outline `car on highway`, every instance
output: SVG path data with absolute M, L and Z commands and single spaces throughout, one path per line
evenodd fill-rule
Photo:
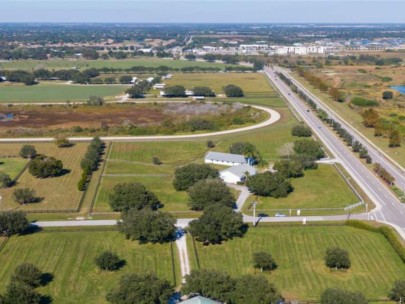
M 277 213 L 276 212 L 275 217 L 284 217 L 287 215 L 283 213 Z

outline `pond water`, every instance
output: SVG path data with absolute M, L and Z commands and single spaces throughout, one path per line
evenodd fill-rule
M 14 116 L 15 115 L 11 113 L 7 114 L 0 113 L 0 121 L 6 121 L 13 120 Z
M 405 85 L 401 85 L 397 86 L 391 86 L 391 88 L 399 92 L 400 92 L 400 93 L 405 95 Z

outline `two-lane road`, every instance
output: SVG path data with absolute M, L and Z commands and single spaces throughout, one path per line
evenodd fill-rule
M 381 181 L 368 170 L 364 165 L 337 136 L 334 132 L 324 125 L 320 120 L 294 92 L 290 88 L 287 84 L 280 80 L 273 69 L 266 68 L 265 72 L 275 86 L 288 101 L 294 109 L 313 130 L 318 137 L 340 162 L 353 178 L 360 186 L 375 204 L 378 207 L 372 211 L 369 218 L 389 224 L 395 228 L 405 240 L 405 206 L 400 203 L 394 194 L 383 185 Z

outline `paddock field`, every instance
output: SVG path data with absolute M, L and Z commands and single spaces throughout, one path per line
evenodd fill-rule
M 279 227 L 270 225 L 250 228 L 245 237 L 232 240 L 219 245 L 204 246 L 196 241 L 196 249 L 201 269 L 214 269 L 228 272 L 232 276 L 261 273 L 252 267 L 252 256 L 254 252 L 263 251 L 270 252 L 279 266 L 275 271 L 262 273 L 283 293 L 281 294 L 289 300 L 319 300 L 321 292 L 327 287 L 339 287 L 363 292 L 370 299 L 385 299 L 395 280 L 403 278 L 405 274 L 405 265 L 383 236 L 379 234 L 345 226 Z M 326 248 L 337 246 L 348 250 L 352 264 L 351 268 L 346 272 L 331 272 L 324 264 L 324 256 Z M 192 259 L 192 268 L 198 268 L 192 241 L 188 240 L 189 254 Z
M 123 235 L 115 231 L 83 230 L 77 231 L 47 231 L 21 236 L 12 236 L 0 253 L 0 258 L 2 262 L 0 269 L 0 280 L 1 284 L 0 291 L 3 292 L 15 267 L 22 263 L 32 263 L 38 267 L 45 273 L 51 273 L 55 278 L 47 285 L 38 289 L 41 294 L 48 295 L 53 298 L 53 303 L 107 303 L 105 296 L 110 290 L 118 285 L 119 278 L 124 274 L 135 273 L 144 274 L 154 272 L 158 277 L 166 279 L 175 286 L 180 284 L 180 271 L 177 256 L 177 248 L 173 246 L 174 259 L 172 261 L 172 254 L 170 244 L 149 244 L 139 245 L 137 241 L 126 240 Z M 116 252 L 118 256 L 126 261 L 126 265 L 119 270 L 114 272 L 100 271 L 93 262 L 96 256 L 107 249 Z

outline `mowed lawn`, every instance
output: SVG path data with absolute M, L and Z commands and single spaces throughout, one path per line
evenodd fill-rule
M 0 158 L 0 173 L 4 173 L 9 175 L 12 179 L 16 178 L 18 175 L 24 168 L 28 161 L 28 160 L 21 158 Z
M 188 194 L 184 191 L 179 192 L 175 190 L 172 184 L 175 168 L 196 161 L 200 162 L 208 149 L 205 141 L 170 141 L 168 142 L 152 142 L 130 143 L 113 143 L 104 174 L 96 198 L 94 212 L 107 212 L 111 211 L 108 201 L 109 194 L 113 191 L 114 186 L 119 183 L 139 182 L 156 194 L 164 206 L 162 210 L 167 211 L 189 211 Z M 155 165 L 151 162 L 153 157 L 157 157 L 163 163 L 160 165 Z
M 238 238 L 219 245 L 204 246 L 200 243 L 196 242 L 199 261 L 201 269 L 214 269 L 228 272 L 231 276 L 239 276 L 243 274 L 261 273 L 252 267 L 252 253 L 260 251 L 265 251 L 272 254 L 278 265 L 278 269 L 270 273 L 262 273 L 281 291 L 283 296 L 290 300 L 319 300 L 321 292 L 327 287 L 339 287 L 363 292 L 369 299 L 386 298 L 389 291 L 395 280 L 405 278 L 405 265 L 382 235 L 349 227 L 334 226 L 316 227 L 260 227 L 250 228 L 244 238 Z M 325 249 L 336 245 L 349 251 L 352 268 L 346 272 L 331 272 L 324 264 Z M 189 248 L 189 254 L 192 260 L 192 268 L 196 270 L 197 266 L 192 242 L 188 242 Z
M 96 199 L 94 212 L 110 212 L 112 211 L 108 202 L 109 193 L 112 193 L 114 186 L 120 183 L 128 183 L 137 182 L 142 184 L 149 190 L 155 193 L 155 194 L 164 206 L 161 210 L 164 211 L 188 211 L 191 209 L 188 205 L 188 194 L 184 191 L 176 191 L 172 184 L 172 175 L 152 176 L 145 175 L 131 176 L 103 176 Z
M 32 86 L 0 86 L 0 103 L 10 103 L 47 102 L 65 102 L 66 100 L 75 101 L 85 101 L 91 96 L 97 96 L 104 97 L 122 95 L 127 87 L 123 86 L 109 85 L 76 85 L 54 84 L 40 84 Z
M 140 57 L 138 58 L 119 60 L 110 59 L 106 60 L 99 59 L 97 60 L 73 59 L 63 59 L 41 60 L 20 60 L 0 63 L 0 68 L 7 69 L 16 69 L 31 70 L 45 68 L 53 70 L 68 69 L 76 68 L 82 70 L 93 68 L 101 68 L 105 67 L 110 68 L 124 69 L 136 66 L 154 67 L 165 66 L 172 68 L 178 68 L 194 66 L 203 67 L 214 67 L 223 69 L 226 65 L 219 63 L 215 63 L 199 61 L 195 61 L 175 60 L 146 57 Z
M 33 176 L 26 169 L 18 180 L 15 186 L 2 190 L 2 202 L 1 206 L 2 210 L 8 210 L 18 207 L 23 210 L 52 210 L 73 209 L 77 208 L 82 194 L 77 188 L 77 184 L 80 178 L 82 171 L 80 167 L 80 162 L 86 152 L 88 144 L 82 143 L 78 143 L 69 148 L 58 148 L 54 143 L 34 143 L 37 153 L 54 157 L 62 161 L 64 168 L 69 171 L 63 176 L 40 179 Z M 12 194 L 16 188 L 25 188 L 27 187 L 35 190 L 38 197 L 42 198 L 42 202 L 19 206 L 12 198 Z M 13 146 L 17 155 L 21 145 L 16 145 L 8 146 L 9 151 Z
M 284 198 L 261 197 L 251 196 L 244 207 L 251 213 L 251 203 L 257 200 L 257 211 L 262 211 L 273 210 L 274 214 L 275 210 L 292 209 L 319 208 L 342 208 L 359 202 L 359 199 L 340 175 L 333 165 L 319 165 L 317 170 L 306 170 L 304 177 L 291 179 L 294 191 Z
M 22 263 L 32 263 L 40 268 L 43 272 L 53 274 L 54 278 L 47 286 L 39 288 L 38 291 L 53 298 L 53 303 L 106 303 L 105 296 L 111 289 L 117 287 L 120 276 L 130 273 L 144 274 L 149 273 L 155 273 L 158 277 L 169 280 L 174 285 L 179 284 L 180 271 L 178 267 L 176 246 L 173 245 L 176 281 L 174 283 L 172 255 L 170 244 L 140 245 L 135 241 L 126 240 L 122 234 L 112 231 L 48 232 L 47 231 L 29 235 L 12 237 L 0 253 L 1 266 L 0 271 L 1 292 L 3 292 L 15 267 Z M 126 261 L 126 266 L 115 272 L 107 272 L 98 270 L 94 263 L 95 256 L 106 250 L 111 250 L 117 253 L 119 257 Z
M 108 159 L 138 162 L 149 164 L 152 164 L 152 158 L 157 156 L 164 165 L 171 165 L 175 166 L 184 164 L 203 157 L 208 149 L 206 146 L 206 140 L 204 141 L 176 141 L 154 142 L 119 143 L 113 143 L 112 149 Z

